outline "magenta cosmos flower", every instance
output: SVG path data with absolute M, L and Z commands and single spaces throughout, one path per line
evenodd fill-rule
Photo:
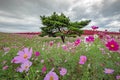
M 105 68 L 104 73 L 108 74 L 112 74 L 114 71 L 115 70 L 111 69 Z
M 42 73 L 44 73 L 47 69 L 45 65 L 44 65 L 42 69 Z
M 75 46 L 78 46 L 80 44 L 81 40 L 79 39 L 77 39 L 74 43 Z
M 55 43 L 52 41 L 50 41 L 49 44 L 51 46 Z
M 40 55 L 41 54 L 37 51 L 36 53 L 35 51 L 35 55 L 36 57 Z
M 94 42 L 94 37 L 91 35 L 85 38 L 86 42 Z
M 107 42 L 106 46 L 109 50 L 114 51 L 115 51 L 119 50 L 119 46 L 117 42 L 113 39 L 112 40 Z
M 10 62 L 15 63 L 23 63 L 29 59 L 31 58 L 32 54 L 32 47 L 29 51 L 29 48 L 24 48 L 23 50 L 18 52 L 18 56 L 14 57 L 14 59 Z
M 61 68 L 60 73 L 60 75 L 64 76 L 67 72 L 67 69 L 65 68 Z
M 80 59 L 79 64 L 85 64 L 86 60 L 87 62 L 87 57 L 85 56 L 80 56 Z
M 67 45 L 62 45 L 63 50 L 68 51 L 68 49 Z
M 44 79 L 45 80 L 59 80 L 58 76 L 55 72 L 51 71 L 47 74 L 46 75 Z
M 98 29 L 98 26 L 91 26 L 91 27 L 93 30 Z

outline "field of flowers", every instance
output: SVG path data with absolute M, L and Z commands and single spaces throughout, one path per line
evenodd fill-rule
M 70 37 L 66 38 L 66 43 L 63 44 L 60 39 L 61 38 L 56 38 L 42 37 L 29 35 L 11 34 L 0 33 L 0 80 L 119 80 L 120 78 L 120 36 L 113 35 L 109 35 L 102 33 L 96 34 L 94 35 L 84 36 L 73 38 Z

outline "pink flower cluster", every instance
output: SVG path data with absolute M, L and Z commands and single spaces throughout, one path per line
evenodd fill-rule
M 31 58 L 32 54 L 32 47 L 29 51 L 29 48 L 24 48 L 23 50 L 18 52 L 18 56 L 14 57 L 11 62 L 14 63 L 18 64 L 19 63 L 22 65 L 16 69 L 18 70 L 16 71 L 21 72 L 26 71 L 26 73 L 29 69 L 29 68 L 32 64 L 33 63 L 28 60 Z
M 67 42 L 67 44 L 63 45 L 62 44 L 62 48 L 66 51 L 73 52 L 75 52 L 76 47 L 79 45 L 80 45 L 81 41 L 81 39 L 79 38 L 77 39 L 73 42 Z
M 94 42 L 94 36 L 91 35 L 87 37 L 85 39 L 86 42 Z
M 75 48 L 74 43 L 68 42 L 67 44 L 63 45 L 62 46 L 63 50 L 70 52 L 74 52 L 75 50 Z

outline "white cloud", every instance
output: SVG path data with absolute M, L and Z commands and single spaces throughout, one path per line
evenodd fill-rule
M 116 28 L 120 28 L 120 21 L 112 21 L 112 22 L 107 25 L 107 26 L 115 28 L 116 26 Z

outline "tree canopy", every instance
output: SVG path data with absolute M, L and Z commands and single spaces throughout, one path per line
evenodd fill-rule
M 55 12 L 50 16 L 40 16 L 43 26 L 42 28 L 41 26 L 42 34 L 39 35 L 42 36 L 42 37 L 48 35 L 50 37 L 57 37 L 57 36 L 61 37 L 61 38 L 64 44 L 65 40 L 65 36 L 73 36 L 71 37 L 75 36 L 73 37 L 78 36 L 79 36 L 84 32 L 80 29 L 82 28 L 89 24 L 89 22 L 92 20 L 86 20 L 78 22 L 79 21 L 74 22 L 70 21 L 69 17 L 66 17 L 62 12 L 60 15 Z

